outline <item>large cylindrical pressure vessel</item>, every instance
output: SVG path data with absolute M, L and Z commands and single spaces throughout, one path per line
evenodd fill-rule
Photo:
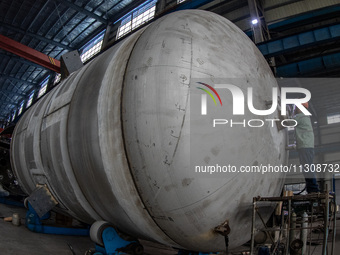
M 59 204 L 57 208 L 87 223 L 103 220 L 113 223 L 119 230 L 136 237 L 152 240 L 175 247 L 199 251 L 215 251 L 224 250 L 225 242 L 223 237 L 215 232 L 214 228 L 227 220 L 231 231 L 229 235 L 229 249 L 238 246 L 250 240 L 252 196 L 278 196 L 282 186 L 283 178 L 271 178 L 267 175 L 255 174 L 248 178 L 240 175 L 230 176 L 226 173 L 218 178 L 207 178 L 196 174 L 190 165 L 190 88 L 192 78 L 209 79 L 213 85 L 217 78 L 225 77 L 263 80 L 254 87 L 254 106 L 260 108 L 271 98 L 272 88 L 278 86 L 264 58 L 248 37 L 231 22 L 216 14 L 197 10 L 186 10 L 172 13 L 159 19 L 116 44 L 76 72 L 40 100 L 25 113 L 16 126 L 11 147 L 11 162 L 17 178 L 24 191 L 30 194 L 38 184 L 46 185 Z M 285 133 L 266 122 L 263 127 L 226 128 L 219 135 L 219 139 L 213 147 L 202 146 L 202 152 L 206 153 L 201 165 L 220 160 L 237 164 L 259 165 L 263 163 L 274 165 L 285 164 Z M 276 119 L 277 110 L 270 117 Z

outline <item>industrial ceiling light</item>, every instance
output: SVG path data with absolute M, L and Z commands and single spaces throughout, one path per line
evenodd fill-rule
M 253 25 L 256 25 L 258 23 L 258 19 L 253 19 L 252 22 Z

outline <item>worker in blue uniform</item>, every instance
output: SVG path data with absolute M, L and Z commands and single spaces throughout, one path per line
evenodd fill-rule
M 320 192 L 316 177 L 315 171 L 310 171 L 314 168 L 312 167 L 314 156 L 314 136 L 313 129 L 310 117 L 301 112 L 300 108 L 296 108 L 295 113 L 296 113 L 294 118 L 298 124 L 295 126 L 296 146 L 298 151 L 300 163 L 303 169 L 303 173 L 305 178 L 306 184 L 306 189 L 308 193 L 315 193 Z M 308 108 L 308 103 L 301 104 L 306 108 Z

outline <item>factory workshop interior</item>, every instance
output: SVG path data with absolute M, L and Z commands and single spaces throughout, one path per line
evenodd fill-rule
M 340 255 L 340 249 L 340 156 L 340 0 L 41 0 L 0 0 L 0 254 L 17 255 L 75 254 L 98 255 L 120 254 L 173 255 Z

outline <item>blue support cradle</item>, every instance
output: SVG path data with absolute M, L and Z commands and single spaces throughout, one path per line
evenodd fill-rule
M 38 216 L 38 215 L 33 208 L 29 203 L 27 203 L 28 207 L 28 210 L 26 214 L 26 220 L 25 224 L 27 228 L 33 232 L 48 234 L 64 235 L 81 236 L 88 236 L 89 234 L 89 228 L 75 228 L 59 227 L 43 225 L 42 220 L 46 220 L 46 219 L 50 218 L 50 212 L 47 213 L 41 217 Z

